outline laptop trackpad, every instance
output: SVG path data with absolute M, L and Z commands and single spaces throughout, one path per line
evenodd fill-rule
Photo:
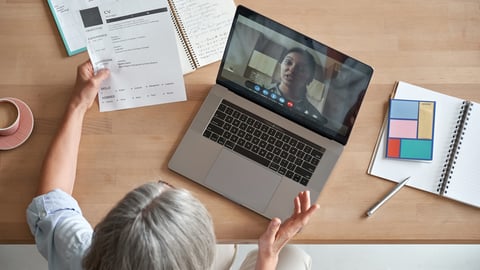
M 207 176 L 206 185 L 217 192 L 230 199 L 236 202 L 263 213 L 266 208 L 274 192 L 281 181 L 281 177 L 268 169 L 229 150 L 223 149 L 219 155 L 215 163 Z

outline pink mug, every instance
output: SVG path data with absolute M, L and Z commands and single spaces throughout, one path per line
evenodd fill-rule
M 8 136 L 14 134 L 17 130 L 19 126 L 20 118 L 20 110 L 17 104 L 13 101 L 7 98 L 1 98 L 0 101 L 0 136 Z

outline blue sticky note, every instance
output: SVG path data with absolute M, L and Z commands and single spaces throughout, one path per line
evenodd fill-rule
M 418 101 L 406 100 L 400 100 L 396 99 L 398 100 L 391 100 L 390 107 L 390 116 L 391 118 L 400 119 L 418 119 L 418 113 L 419 103 Z

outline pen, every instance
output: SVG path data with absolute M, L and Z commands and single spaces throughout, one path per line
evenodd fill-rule
M 388 200 L 394 195 L 407 183 L 410 178 L 410 176 L 409 176 L 397 184 L 394 189 L 389 192 L 383 199 L 378 202 L 366 212 L 366 215 L 369 216 L 373 215 L 375 211 L 379 208 Z

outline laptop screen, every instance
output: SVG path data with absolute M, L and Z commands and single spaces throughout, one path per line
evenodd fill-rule
M 373 72 L 371 67 L 342 53 L 242 6 L 238 6 L 223 57 L 217 78 L 217 83 L 226 87 L 238 94 L 307 128 L 342 144 L 346 144 Z

